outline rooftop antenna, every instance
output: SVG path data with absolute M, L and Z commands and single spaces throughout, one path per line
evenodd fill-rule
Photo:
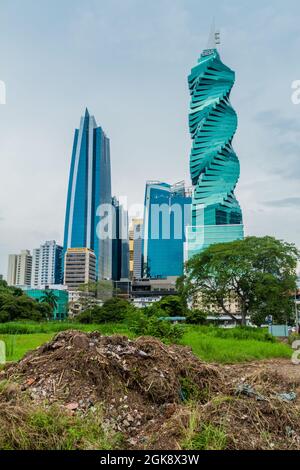
M 220 30 L 216 30 L 215 21 L 215 19 L 213 19 L 210 32 L 207 46 L 207 50 L 212 50 L 217 48 L 217 46 L 221 44 L 220 34 Z

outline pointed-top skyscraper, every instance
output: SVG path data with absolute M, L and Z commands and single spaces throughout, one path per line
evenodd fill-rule
M 189 122 L 191 137 L 193 142 L 190 158 L 190 169 L 192 182 L 194 190 L 192 208 L 192 226 L 187 230 L 188 247 L 187 257 L 189 258 L 213 244 L 233 241 L 244 237 L 242 212 L 234 193 L 240 174 L 240 164 L 232 146 L 232 142 L 237 128 L 237 115 L 230 102 L 230 93 L 235 81 L 235 72 L 222 63 L 217 49 L 220 39 L 213 26 L 210 36 L 208 49 L 204 50 L 197 64 L 192 70 L 188 80 L 191 99 Z
M 97 232 L 97 225 L 100 220 L 97 211 L 100 205 L 111 204 L 112 197 L 111 188 L 110 142 L 102 128 L 97 126 L 95 119 L 86 108 L 85 116 L 81 117 L 80 128 L 75 130 L 74 140 L 70 171 L 65 223 L 64 248 L 65 253 L 70 248 L 87 248 L 93 250 L 96 256 L 96 266 L 98 279 L 111 279 L 112 260 L 111 241 L 98 239 Z

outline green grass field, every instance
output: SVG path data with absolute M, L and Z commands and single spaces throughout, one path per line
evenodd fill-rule
M 273 358 L 287 358 L 291 357 L 291 350 L 289 346 L 278 342 L 268 335 L 265 330 L 238 329 L 230 330 L 226 330 L 212 327 L 186 326 L 184 335 L 180 344 L 191 347 L 193 351 L 199 358 L 208 362 L 227 363 L 232 363 Z M 0 324 L 0 340 L 4 340 L 6 344 L 7 356 L 7 361 L 16 361 L 23 357 L 25 353 L 36 348 L 42 344 L 48 341 L 59 331 L 70 329 L 74 329 L 84 331 L 99 331 L 104 335 L 119 334 L 133 337 L 126 325 L 118 324 L 88 325 L 77 325 L 79 324 L 52 322 L 54 323 L 36 324 L 26 323 Z
M 282 343 L 277 342 L 264 341 L 253 339 L 237 339 L 230 337 L 230 332 L 228 338 L 224 337 L 216 337 L 190 329 L 184 336 L 181 343 L 192 348 L 194 354 L 203 360 L 208 362 L 227 363 L 233 363 L 274 358 L 291 358 L 291 351 L 290 347 Z

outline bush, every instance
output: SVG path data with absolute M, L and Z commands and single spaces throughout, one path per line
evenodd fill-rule
M 4 323 L 8 321 L 23 320 L 41 321 L 46 320 L 51 316 L 51 307 L 46 304 L 42 304 L 30 298 L 25 295 L 14 294 L 14 291 L 3 292 L 1 289 L 0 294 L 0 323 Z
M 200 325 L 204 325 L 207 321 L 207 313 L 203 311 L 199 310 L 189 310 L 186 316 L 186 323 L 191 324 Z
M 175 343 L 179 341 L 183 336 L 184 332 L 184 328 L 182 326 L 166 321 L 161 320 L 157 317 L 153 316 L 149 318 L 142 312 L 138 312 L 135 316 L 132 317 L 130 322 L 129 329 L 133 331 L 136 335 L 145 336 L 151 336 L 156 337 L 167 342 Z
M 115 298 L 111 298 L 104 303 L 102 307 L 98 306 L 93 307 L 88 309 L 76 316 L 75 321 L 84 324 L 89 324 L 96 323 L 94 324 L 111 323 L 121 323 L 135 310 L 133 306 L 127 301 L 123 299 Z
M 95 319 L 98 315 L 97 314 L 97 309 L 100 307 L 95 307 L 90 309 L 89 309 L 82 312 L 77 316 L 76 317 L 74 320 L 75 321 L 82 324 L 88 324 L 97 323 Z
M 127 300 L 122 299 L 115 297 L 106 301 L 103 306 L 101 311 L 100 318 L 100 322 L 121 322 L 125 319 L 129 312 L 133 307 Z

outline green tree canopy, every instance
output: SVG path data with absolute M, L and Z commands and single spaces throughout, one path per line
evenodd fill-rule
M 181 283 L 181 294 L 191 299 L 200 294 L 203 303 L 216 305 L 227 315 L 237 320 L 226 304 L 226 300 L 231 296 L 238 300 L 241 308 L 242 324 L 246 324 L 246 318 L 249 317 L 254 321 L 262 323 L 264 318 L 271 313 L 276 321 L 289 321 L 293 312 L 293 295 L 296 289 L 296 270 L 299 252 L 294 245 L 267 236 L 262 238 L 252 237 L 237 241 L 210 246 L 203 252 L 193 257 L 186 265 L 186 274 Z

